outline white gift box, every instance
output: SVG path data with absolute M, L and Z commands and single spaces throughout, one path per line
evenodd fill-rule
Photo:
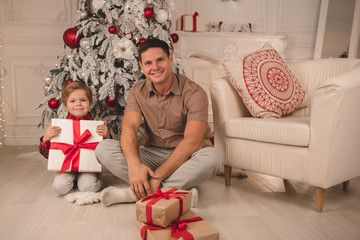
M 52 126 L 59 126 L 62 130 L 59 135 L 51 139 L 48 160 L 48 171 L 60 171 L 66 164 L 70 167 L 63 170 L 66 172 L 101 172 L 101 164 L 97 161 L 94 150 L 98 142 L 99 142 L 104 138 L 96 133 L 96 127 L 101 124 L 104 124 L 104 121 L 84 120 L 58 119 L 52 119 Z M 73 140 L 75 135 L 75 141 Z
M 192 15 L 183 15 L 180 20 L 179 22 L 180 26 L 178 29 L 182 30 L 180 31 L 200 32 L 204 31 L 204 22 L 202 17 L 200 16 L 196 16 L 196 29 L 194 29 L 193 19 L 194 19 Z

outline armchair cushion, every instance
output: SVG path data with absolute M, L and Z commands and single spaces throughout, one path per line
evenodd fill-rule
M 310 133 L 310 119 L 307 117 L 286 117 L 278 119 L 271 118 L 267 119 L 262 119 L 250 117 L 243 117 L 241 118 L 232 118 L 228 119 L 225 123 L 225 133 L 226 137 L 252 140 L 271 143 L 282 144 L 296 146 L 306 147 L 309 145 Z
M 305 90 L 287 66 L 278 52 L 272 48 L 269 44 L 265 44 L 264 47 L 253 53 L 243 56 L 240 60 L 232 61 L 224 61 L 223 65 L 230 81 L 241 97 L 244 103 L 254 117 L 261 117 L 263 118 L 274 117 L 278 118 L 287 115 L 299 107 L 303 103 L 305 96 Z

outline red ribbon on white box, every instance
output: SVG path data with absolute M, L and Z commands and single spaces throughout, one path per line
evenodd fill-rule
M 50 149 L 59 149 L 64 153 L 65 157 L 62 167 L 60 171 L 60 174 L 64 172 L 69 169 L 71 164 L 71 172 L 78 172 L 79 168 L 80 156 L 80 148 L 95 149 L 99 142 L 85 143 L 91 137 L 91 133 L 88 129 L 80 135 L 80 120 L 73 120 L 73 145 L 65 143 L 55 142 L 50 142 Z
M 200 13 L 196 12 L 192 15 L 193 17 L 193 28 L 192 32 L 196 32 L 197 30 L 197 16 L 199 16 L 199 14 Z M 181 31 L 183 31 L 184 27 L 184 16 L 192 16 L 188 14 L 184 14 L 186 15 L 182 15 L 181 18 Z

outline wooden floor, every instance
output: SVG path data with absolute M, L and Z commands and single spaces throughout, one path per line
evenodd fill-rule
M 313 187 L 293 182 L 284 183 L 281 179 L 253 173 L 248 173 L 249 177 L 244 179 L 233 176 L 230 187 L 225 187 L 223 176 L 217 176 L 199 186 L 199 206 L 193 210 L 219 231 L 222 240 L 273 239 L 293 240 L 298 239 L 314 240 L 333 239 L 360 239 L 360 178 L 350 181 L 350 187 L 348 192 L 342 191 L 341 185 L 328 189 L 326 194 L 323 214 L 315 212 L 315 191 Z M 47 161 L 37 153 L 37 146 L 28 147 L 5 147 L 0 149 L 0 240 L 25 239 L 43 240 L 64 239 L 71 240 L 75 239 L 140 240 L 139 234 L 134 223 L 135 208 L 134 204 L 121 204 L 105 207 L 101 203 L 87 206 L 78 206 L 67 202 L 52 191 L 51 185 L 54 174 L 46 170 Z

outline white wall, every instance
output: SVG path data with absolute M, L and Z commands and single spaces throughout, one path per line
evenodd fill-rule
M 184 14 L 192 14 L 196 11 L 203 17 L 206 23 L 223 21 L 224 23 L 233 24 L 239 23 L 241 24 L 252 23 L 254 32 L 284 34 L 288 35 L 288 44 L 285 56 L 288 61 L 295 61 L 305 59 L 311 59 L 313 56 L 317 26 L 321 0 L 248 0 L 227 1 L 219 0 L 175 0 L 178 10 L 173 16 L 177 20 Z
M 37 125 L 40 119 L 41 110 L 35 110 L 36 105 L 43 99 L 43 81 L 50 67 L 56 65 L 56 58 L 63 50 L 62 36 L 64 31 L 75 23 L 77 7 L 75 0 L 0 0 L 0 27 L 1 31 L 0 68 L 3 79 L 3 89 L 1 89 L 1 98 L 5 103 L 4 111 L 5 119 L 4 127 L 6 136 L 5 141 L 6 145 L 38 144 L 38 139 L 43 133 L 43 129 L 37 129 Z M 208 0 L 175 0 L 178 9 L 174 13 L 174 19 L 179 19 L 182 14 L 193 14 L 196 10 L 203 16 L 206 23 L 223 21 L 230 24 L 251 22 L 255 32 L 288 34 L 288 46 L 285 53 L 287 61 L 294 61 L 312 58 L 314 48 L 320 2 L 320 0 L 240 0 L 236 1 Z
M 38 144 L 39 138 L 43 133 L 43 129 L 38 129 L 37 126 L 40 120 L 41 110 L 35 110 L 35 108 L 44 97 L 43 90 L 44 85 L 43 81 L 49 69 L 57 63 L 57 55 L 63 51 L 63 43 L 62 36 L 64 31 L 76 21 L 76 1 L 70 0 L 34 0 L 30 1 L 22 0 L 0 0 L 0 10 L 1 48 L 1 53 L 0 68 L 3 80 L 3 88 L 1 92 L 2 100 L 5 102 L 4 107 L 5 123 L 3 123 L 5 130 L 5 145 L 17 145 Z

